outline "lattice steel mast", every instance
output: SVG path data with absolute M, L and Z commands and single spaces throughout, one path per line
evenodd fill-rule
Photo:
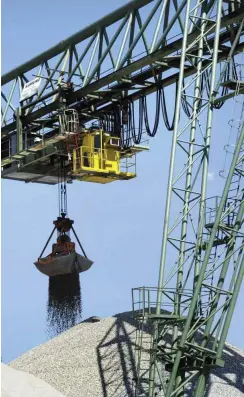
M 231 48 L 218 82 L 217 68 L 222 10 L 222 2 L 186 1 L 184 28 L 178 86 L 175 121 L 172 144 L 168 184 L 158 289 L 134 289 L 134 303 L 143 302 L 139 310 L 139 317 L 142 323 L 152 320 L 153 328 L 153 340 L 150 348 L 147 340 L 143 347 L 143 324 L 141 324 L 138 342 L 142 351 L 151 350 L 147 373 L 145 366 L 141 368 L 142 354 L 140 347 L 136 396 L 145 391 L 148 396 L 160 395 L 168 397 L 185 395 L 187 388 L 192 387 L 192 396 L 203 397 L 210 369 L 222 365 L 221 359 L 228 328 L 243 277 L 244 268 L 243 249 L 243 179 L 233 201 L 228 196 L 233 176 L 239 175 L 243 178 L 243 150 L 244 124 L 241 128 L 232 162 L 221 200 L 216 207 L 214 217 L 210 223 L 206 225 L 207 199 L 207 182 L 212 130 L 212 120 L 216 105 L 228 99 L 229 94 L 217 99 L 218 92 L 227 69 L 232 63 L 234 53 L 243 31 L 243 18 L 240 22 L 238 31 L 231 43 Z M 214 44 L 209 50 L 208 64 L 204 65 L 203 48 L 208 32 L 207 23 L 211 20 L 215 30 Z M 187 59 L 196 68 L 196 74 L 190 82 L 184 83 L 185 65 Z M 187 100 L 190 111 L 185 124 L 180 123 L 182 97 Z M 207 73 L 210 79 L 209 95 L 207 95 L 201 79 Z M 188 42 L 193 26 L 197 26 L 199 33 L 193 44 Z M 179 170 L 177 158 L 181 150 L 186 156 L 183 169 Z M 166 279 L 165 275 L 166 260 L 170 260 L 172 270 Z M 216 246 L 225 246 L 220 260 L 216 252 Z M 230 273 L 231 282 L 226 290 L 226 286 L 228 269 Z M 163 343 L 166 334 L 171 340 L 166 347 Z M 189 48 L 195 45 L 196 53 L 189 55 Z M 233 264 L 234 252 L 238 257 L 230 271 L 230 263 Z M 175 208 L 180 208 L 179 217 L 174 217 Z M 211 17 L 212 7 L 216 7 L 216 15 Z M 170 303 L 172 307 L 171 315 L 166 310 Z M 167 380 L 162 376 L 168 373 Z M 239 94 L 237 87 L 234 95 Z M 211 275 L 212 284 L 208 283 Z

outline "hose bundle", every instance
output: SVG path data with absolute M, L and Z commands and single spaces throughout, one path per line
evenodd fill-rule
M 117 104 L 110 113 L 104 114 L 104 118 L 102 122 L 102 127 L 108 132 L 114 136 L 120 137 L 122 147 L 127 148 L 133 144 L 140 144 L 143 132 L 144 129 L 149 137 L 154 137 L 156 134 L 158 129 L 160 116 L 160 107 L 166 129 L 170 131 L 174 130 L 176 109 L 177 94 L 179 87 L 177 79 L 175 86 L 175 97 L 172 120 L 170 123 L 167 107 L 164 87 L 159 85 L 158 81 L 156 81 L 157 87 L 156 92 L 155 115 L 152 129 L 150 126 L 148 113 L 148 104 L 146 95 L 141 95 L 138 102 L 138 124 L 135 120 L 135 108 L 134 101 L 127 100 L 129 101 L 127 103 Z M 210 80 L 211 76 L 209 70 L 205 70 L 201 76 L 199 91 L 199 96 L 194 100 L 197 100 L 197 113 L 199 113 L 203 103 L 203 93 L 206 92 L 208 99 L 210 96 Z M 181 104 L 184 112 L 189 119 L 193 117 L 193 106 L 189 104 L 186 93 L 184 79 L 181 100 Z M 229 81 L 231 72 L 235 79 L 237 78 L 237 74 L 234 62 L 231 70 L 231 64 L 228 64 L 223 77 L 223 82 Z M 228 87 L 224 86 L 220 95 L 223 96 L 228 92 Z M 219 110 L 222 107 L 224 102 L 221 102 L 212 106 Z

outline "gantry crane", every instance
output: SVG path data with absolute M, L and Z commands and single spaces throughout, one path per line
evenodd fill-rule
M 59 182 L 59 169 L 61 161 L 66 181 L 78 180 L 100 183 L 131 179 L 136 176 L 135 166 L 137 153 L 148 149 L 146 138 L 156 136 L 161 108 L 166 129 L 173 131 L 158 286 L 154 288 L 141 287 L 133 289 L 133 305 L 135 316 L 138 320 L 137 357 L 137 376 L 135 380 L 135 396 L 183 396 L 190 391 L 192 396 L 203 397 L 211 368 L 224 366 L 222 355 L 231 319 L 243 278 L 244 269 L 243 246 L 243 213 L 244 207 L 243 192 L 244 108 L 241 104 L 235 142 L 222 197 L 208 197 L 208 172 L 214 115 L 226 102 L 240 97 L 244 92 L 244 86 L 239 59 L 244 47 L 244 4 L 240 0 L 138 0 L 131 2 L 17 68 L 2 76 L 2 97 L 6 104 L 2 111 L 2 177 L 29 182 L 55 184 Z M 170 84 L 175 86 L 175 96 L 173 118 L 169 120 L 165 90 Z M 155 92 L 155 125 L 150 129 L 147 96 Z

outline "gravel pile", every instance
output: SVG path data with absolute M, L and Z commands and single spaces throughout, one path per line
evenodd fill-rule
M 128 397 L 133 395 L 133 379 L 136 375 L 136 365 L 134 355 L 134 350 L 136 325 L 130 313 L 123 313 L 105 319 L 93 318 L 79 324 L 46 343 L 32 350 L 10 363 L 10 367 L 28 372 L 44 380 L 67 397 Z M 244 352 L 227 344 L 225 351 L 225 368 L 216 370 L 211 377 L 206 396 L 217 397 L 244 397 Z

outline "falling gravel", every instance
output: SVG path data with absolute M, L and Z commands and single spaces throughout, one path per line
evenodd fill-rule
M 52 277 L 49 278 L 48 300 L 47 309 L 47 332 L 50 337 L 56 336 L 72 327 L 76 324 L 81 321 L 81 293 L 79 275 L 80 274 L 74 273 L 68 274 Z
M 135 355 L 136 335 L 136 324 L 130 312 L 116 315 L 105 319 L 93 318 L 86 320 L 44 344 L 37 347 L 10 363 L 11 367 L 28 372 L 40 378 L 68 397 L 133 397 L 134 383 L 136 375 L 136 359 Z M 206 397 L 244 397 L 244 352 L 228 344 L 226 344 L 224 353 L 225 367 L 214 371 L 207 386 Z M 147 353 L 144 357 L 148 359 Z M 151 335 L 145 334 L 146 337 Z

